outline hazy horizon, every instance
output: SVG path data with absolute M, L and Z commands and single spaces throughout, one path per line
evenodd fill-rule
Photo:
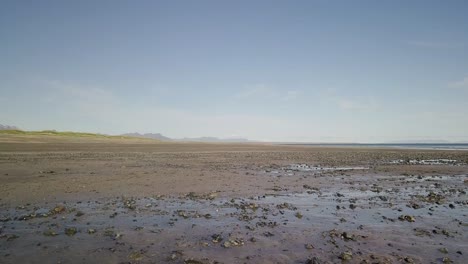
M 118 135 L 131 132 L 158 133 L 173 138 L 197 137 L 240 138 L 263 141 L 292 142 L 352 142 L 373 143 L 444 140 L 452 142 L 468 142 L 468 1 L 292 1 L 199 1 L 195 2 L 173 1 L 67 1 L 1 1 L 0 6 L 0 88 L 0 124 L 17 126 L 25 130 L 41 130 L 78 131 Z

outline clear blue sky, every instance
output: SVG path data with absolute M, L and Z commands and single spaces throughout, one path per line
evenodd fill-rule
M 170 137 L 195 137 L 199 136 L 242 137 L 259 140 L 288 141 L 324 141 L 383 142 L 403 140 L 437 139 L 468 141 L 468 1 L 168 1 L 7 1 L 0 1 L 0 123 L 18 126 L 28 130 L 51 129 L 95 132 L 115 134 L 130 132 L 159 132 Z

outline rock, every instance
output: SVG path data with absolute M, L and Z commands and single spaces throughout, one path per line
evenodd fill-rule
M 65 234 L 69 236 L 73 236 L 77 233 L 77 229 L 74 227 L 68 227 L 70 228 L 65 228 Z
M 198 261 L 200 260 L 190 259 L 186 259 L 185 261 L 184 259 L 184 264 L 203 264 L 206 262 Z
M 306 264 L 321 264 L 323 263 L 320 259 L 316 257 L 312 257 L 312 258 L 307 259 Z
M 444 257 L 442 260 L 443 263 L 453 263 L 453 261 L 448 257 Z
M 80 217 L 84 215 L 85 214 L 81 211 L 77 211 L 75 215 L 76 217 Z
M 57 233 L 51 229 L 49 229 L 43 232 L 44 237 L 45 236 L 51 236 L 51 237 L 59 235 Z
M 402 215 L 397 218 L 401 221 L 415 222 L 415 218 L 413 216 L 407 215 Z
M 133 260 L 134 261 L 139 261 L 143 259 L 143 255 L 139 252 L 135 251 L 137 252 L 133 252 L 129 255 L 129 259 Z
M 183 256 L 183 253 L 180 251 L 172 251 L 171 255 L 168 259 L 168 260 L 173 261 L 178 259 Z
M 224 249 L 225 248 L 227 248 L 231 247 L 231 243 L 229 241 L 225 241 L 223 244 Z
M 110 229 L 106 229 L 104 232 L 104 236 L 115 237 L 115 233 L 114 230 Z
M 16 239 L 20 237 L 19 236 L 14 234 L 7 236 L 6 242 L 7 241 L 11 241 Z
M 236 247 L 243 246 L 244 244 L 244 243 L 243 239 L 236 238 L 234 239 L 229 239 L 229 240 L 224 242 L 222 246 L 225 248 L 228 248 L 234 246 L 238 246 Z
M 439 248 L 439 250 L 441 253 L 448 254 L 448 252 L 447 248 Z
M 66 211 L 66 207 L 63 205 L 58 205 L 52 209 L 51 212 L 53 214 L 58 214 L 62 213 Z
M 379 199 L 383 201 L 388 201 L 388 197 L 384 196 L 378 196 Z
M 124 206 L 125 207 L 131 210 L 135 210 L 136 208 L 136 200 L 135 200 L 131 198 L 122 198 Z
M 215 234 L 211 236 L 212 238 L 212 242 L 214 243 L 218 243 L 223 240 L 222 236 L 219 234 Z
M 353 258 L 353 254 L 351 252 L 347 251 L 343 252 L 342 252 L 339 257 L 341 260 L 346 261 L 351 260 Z
M 117 214 L 119 213 L 115 212 L 113 213 L 108 217 L 111 218 L 115 218 L 115 216 L 119 215 Z
M 304 216 L 299 212 L 298 212 L 294 215 L 299 219 L 300 219 Z
M 434 193 L 435 192 L 430 192 L 427 196 L 422 198 L 422 200 L 431 203 L 441 204 L 445 201 L 445 197 L 443 195 Z
M 211 219 L 212 217 L 212 215 L 210 214 L 205 214 L 204 217 L 206 219 Z
M 291 204 L 284 202 L 286 203 L 279 204 L 275 206 L 279 209 L 286 209 L 293 210 L 293 211 L 297 210 L 297 207 L 296 207 Z
M 314 246 L 311 244 L 305 244 L 305 248 L 308 249 L 314 249 Z
M 349 241 L 347 240 L 351 240 L 355 241 L 356 239 L 357 238 L 353 235 L 348 234 L 347 232 L 343 232 L 341 236 L 344 240 Z

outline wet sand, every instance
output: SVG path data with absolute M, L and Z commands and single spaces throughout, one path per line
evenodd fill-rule
M 49 140 L 42 143 L 0 143 L 0 263 L 342 263 L 466 263 L 468 243 L 468 151 L 411 150 L 291 146 L 279 146 L 264 144 L 227 144 L 120 142 L 56 142 Z

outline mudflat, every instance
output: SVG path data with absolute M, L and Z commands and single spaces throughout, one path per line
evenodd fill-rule
M 113 140 L 56 140 L 52 138 L 28 140 L 23 139 L 5 140 L 0 145 L 0 263 L 342 263 L 465 263 L 468 255 L 468 151 L 460 151 L 322 147 L 261 144 L 157 143 L 147 141 Z

